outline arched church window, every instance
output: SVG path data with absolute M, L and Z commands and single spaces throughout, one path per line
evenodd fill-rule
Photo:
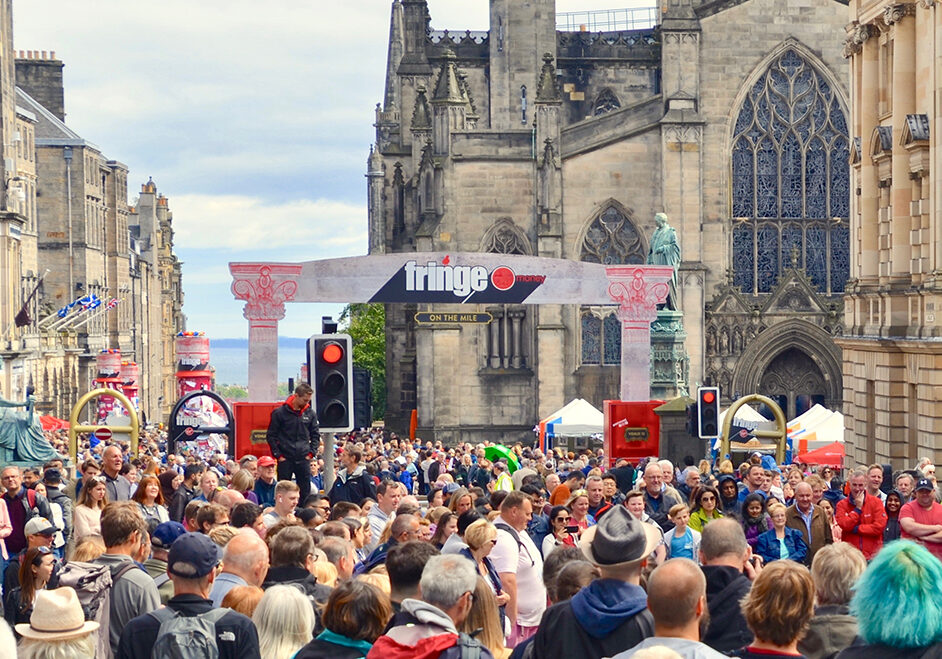
M 607 265 L 642 264 L 646 261 L 647 247 L 638 228 L 627 214 L 616 205 L 609 205 L 589 224 L 581 249 L 580 260 Z M 580 308 L 581 352 L 581 365 L 619 365 L 621 361 L 621 323 L 616 314 L 617 306 L 595 306 Z
M 523 255 L 530 254 L 529 241 L 523 233 L 510 219 L 502 218 L 485 234 L 483 242 L 482 251 L 492 253 Z
M 737 116 L 732 143 L 732 209 L 733 213 L 732 252 L 734 283 L 746 294 L 768 293 L 773 289 L 783 269 L 795 266 L 804 270 L 818 289 L 827 294 L 842 293 L 849 274 L 849 145 L 846 118 L 837 94 L 825 77 L 793 48 L 781 53 L 749 91 Z
M 583 242 L 580 259 L 585 262 L 600 263 L 605 265 L 632 264 L 643 264 L 646 259 L 646 249 L 639 231 L 627 215 L 614 206 L 609 206 L 593 220 L 588 229 Z
M 608 88 L 604 88 L 598 95 L 593 106 L 593 116 L 598 116 L 616 110 L 620 108 L 620 101 L 612 90 Z

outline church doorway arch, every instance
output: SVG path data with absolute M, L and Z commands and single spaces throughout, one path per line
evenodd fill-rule
M 792 419 L 805 412 L 815 404 L 825 404 L 827 397 L 826 387 L 823 375 L 814 360 L 801 349 L 792 346 L 774 358 L 761 378 L 758 391 L 777 403 L 785 412 L 788 419 Z
M 746 346 L 733 377 L 733 390 L 737 396 L 758 393 L 769 397 L 781 407 L 788 419 L 793 419 L 816 403 L 832 409 L 842 400 L 842 371 L 840 349 L 834 344 L 831 336 L 822 329 L 803 320 L 794 319 L 777 324 L 771 329 L 761 333 Z

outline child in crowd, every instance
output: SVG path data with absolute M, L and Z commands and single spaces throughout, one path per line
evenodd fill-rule
M 667 558 L 687 558 L 699 563 L 699 550 L 701 538 L 701 534 L 689 526 L 690 512 L 688 505 L 680 503 L 671 507 L 669 511 L 669 518 L 675 525 L 673 529 L 665 533 L 664 542 L 667 552 Z

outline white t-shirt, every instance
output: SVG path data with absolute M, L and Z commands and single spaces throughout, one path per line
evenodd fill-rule
M 538 626 L 546 607 L 546 591 L 542 579 L 543 559 L 539 550 L 525 531 L 518 532 L 518 536 L 523 546 L 519 546 L 516 540 L 505 530 L 498 526 L 497 542 L 490 553 L 489 557 L 498 573 L 515 573 L 517 582 L 517 624 L 528 627 Z M 499 517 L 494 523 L 510 525 L 504 519 Z

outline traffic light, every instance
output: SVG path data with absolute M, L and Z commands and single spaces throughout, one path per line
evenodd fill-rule
M 310 383 L 314 390 L 313 402 L 320 426 L 321 431 L 334 432 L 347 432 L 353 430 L 353 367 L 352 340 L 350 336 L 345 334 L 315 334 L 308 341 L 308 369 L 311 379 Z
M 353 406 L 354 404 L 354 423 L 357 428 L 369 428 L 372 424 L 372 380 L 370 371 L 364 368 L 354 367 L 353 371 L 354 391 Z
M 691 402 L 686 409 L 686 429 L 688 434 L 692 437 L 699 437 L 698 418 L 698 402 Z
M 715 438 L 720 434 L 719 429 L 719 387 L 700 387 L 698 391 L 697 407 L 698 431 L 699 438 Z

